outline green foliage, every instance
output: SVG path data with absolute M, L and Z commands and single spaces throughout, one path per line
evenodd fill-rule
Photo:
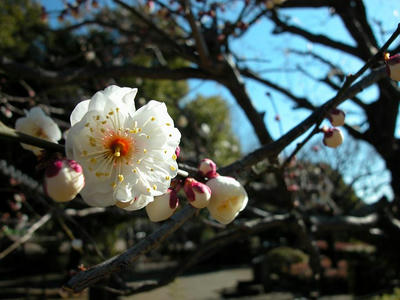
M 39 33 L 45 25 L 40 19 L 41 13 L 41 9 L 38 4 L 29 0 L 2 0 L 0 3 L 0 55 L 12 56 L 17 58 L 24 55 L 32 44 Z
M 269 267 L 272 272 L 276 272 L 287 271 L 292 264 L 299 263 L 308 263 L 309 259 L 308 255 L 301 250 L 283 246 L 279 247 L 273 249 L 268 252 L 266 257 Z
M 392 294 L 384 294 L 380 296 L 376 296 L 371 299 L 375 300 L 396 300 L 400 299 L 400 288 L 395 288 Z
M 199 131 L 202 141 L 201 147 L 206 149 L 205 150 L 209 158 L 213 159 L 218 165 L 224 165 L 234 161 L 240 157 L 240 145 L 237 139 L 232 132 L 230 113 L 226 102 L 220 96 L 208 97 L 197 96 L 195 100 L 188 103 L 185 108 L 187 113 L 187 117 L 192 126 Z M 187 136 L 189 137 L 194 133 L 186 132 Z M 191 129 L 187 128 L 186 131 Z

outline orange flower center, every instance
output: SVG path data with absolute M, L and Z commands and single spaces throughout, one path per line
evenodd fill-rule
M 105 147 L 110 150 L 111 154 L 116 157 L 123 157 L 127 155 L 132 152 L 133 148 L 134 148 L 131 140 L 127 137 L 115 136 L 113 136 L 105 142 Z

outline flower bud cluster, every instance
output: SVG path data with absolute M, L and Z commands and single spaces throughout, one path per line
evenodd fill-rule
M 154 201 L 146 206 L 146 211 L 151 221 L 156 222 L 165 220 L 172 216 L 178 205 L 177 193 L 183 183 L 183 190 L 189 203 L 194 207 L 199 209 L 203 208 L 207 208 L 210 214 L 214 219 L 223 224 L 227 224 L 233 221 L 236 217 L 245 207 L 248 201 L 248 196 L 243 186 L 234 178 L 219 175 L 216 171 L 217 167 L 215 163 L 210 159 L 205 158 L 201 161 L 198 168 L 199 177 L 205 179 L 205 183 L 199 181 L 191 177 L 186 178 L 184 182 L 173 184 L 169 192 L 159 197 L 155 197 Z
M 345 123 L 345 115 L 344 111 L 341 110 L 336 108 L 332 108 L 334 109 L 331 109 L 327 118 L 328 118 L 330 122 L 333 127 L 329 128 L 323 127 L 321 130 L 324 134 L 323 142 L 325 146 L 333 148 L 335 148 L 342 144 L 344 138 L 342 133 L 340 129 L 336 127 L 343 126 Z

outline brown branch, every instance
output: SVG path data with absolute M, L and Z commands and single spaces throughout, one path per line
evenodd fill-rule
M 278 27 L 279 31 L 275 30 L 274 33 L 278 34 L 288 32 L 301 36 L 306 39 L 312 42 L 327 46 L 353 55 L 359 57 L 360 55 L 358 49 L 356 48 L 341 42 L 333 40 L 324 35 L 314 34 L 297 26 L 289 25 L 280 19 L 275 11 L 272 11 L 270 18 Z
M 187 19 L 191 28 L 192 32 L 192 34 L 195 40 L 196 48 L 200 57 L 201 64 L 204 66 L 209 66 L 210 64 L 209 56 L 209 52 L 205 41 L 198 24 L 195 19 L 195 18 L 191 9 L 191 5 L 189 0 L 185 0 L 184 2 L 185 12 L 186 19 Z
M 0 260 L 2 259 L 19 247 L 21 245 L 28 241 L 28 240 L 32 238 L 33 234 L 40 228 L 49 221 L 52 215 L 51 213 L 48 213 L 43 216 L 31 226 L 25 234 L 11 245 L 0 253 Z
M 81 68 L 58 71 L 47 70 L 39 67 L 32 67 L 11 61 L 3 57 L 0 57 L 0 68 L 7 72 L 12 77 L 14 77 L 35 80 L 49 83 L 55 85 L 61 85 L 67 82 L 78 82 L 96 77 L 98 78 L 103 77 L 114 77 L 133 76 L 154 79 L 159 79 L 182 80 L 193 78 L 204 79 L 209 79 L 211 75 L 206 72 L 195 68 L 187 67 L 172 69 L 165 67 L 157 67 L 151 68 L 140 66 L 133 64 L 126 64 L 122 66 L 111 66 L 97 67 L 89 66 Z
M 246 169 L 263 160 L 272 157 L 276 157 L 284 148 L 309 129 L 316 122 L 324 117 L 327 111 L 339 105 L 339 104 L 352 97 L 367 87 L 375 83 L 379 80 L 387 76 L 384 66 L 373 71 L 348 89 L 343 93 L 337 95 L 315 110 L 310 116 L 279 139 L 256 150 L 250 153 L 241 159 L 227 166 L 218 170 L 222 174 L 231 174 L 239 172 Z
M 244 112 L 251 123 L 258 138 L 261 144 L 266 144 L 272 141 L 272 138 L 270 134 L 267 129 L 262 116 L 254 107 L 252 102 L 247 92 L 245 85 L 241 76 L 240 72 L 229 58 L 226 58 L 226 71 L 223 77 L 217 78 L 221 83 L 228 88 L 231 93 L 235 98 L 237 102 Z
M 156 231 L 125 252 L 89 269 L 85 271 L 81 271 L 69 280 L 64 287 L 65 289 L 74 291 L 75 292 L 79 292 L 113 273 L 121 271 L 127 268 L 142 255 L 157 247 L 170 235 L 178 229 L 189 219 L 194 215 L 197 210 L 190 205 L 188 205 L 169 219 Z
M 130 295 L 151 290 L 157 288 L 167 285 L 191 267 L 203 261 L 214 254 L 221 248 L 239 240 L 255 234 L 259 234 L 273 229 L 283 227 L 287 228 L 291 226 L 297 231 L 302 230 L 297 223 L 296 218 L 289 214 L 270 214 L 261 210 L 257 213 L 264 218 L 243 222 L 231 229 L 222 232 L 218 234 L 213 238 L 200 245 L 195 252 L 189 254 L 182 260 L 181 260 L 176 268 L 168 273 L 168 275 L 158 280 L 149 280 L 138 282 L 133 285 L 130 284 L 130 288 L 124 291 L 120 291 L 120 295 Z M 314 216 L 309 219 L 317 232 L 335 232 L 339 231 L 362 232 L 366 231 L 377 226 L 378 218 L 376 214 L 373 214 L 362 217 L 348 216 Z M 310 249 L 306 247 L 309 252 L 315 255 L 315 249 Z M 309 245 L 313 244 L 309 241 Z
M 257 74 L 253 72 L 248 69 L 244 69 L 240 71 L 243 75 L 260 83 L 264 84 L 269 87 L 281 93 L 291 99 L 299 105 L 299 106 L 313 110 L 315 108 L 307 99 L 302 97 L 298 97 L 291 93 L 288 89 L 283 87 L 264 78 L 262 78 Z
M 47 150 L 59 152 L 64 153 L 64 146 L 62 145 L 51 142 L 22 133 L 15 130 L 9 127 L 8 127 L 1 122 L 0 123 L 0 138 L 9 140 L 17 142 L 24 143 L 39 147 Z
M 198 59 L 196 57 L 193 53 L 192 49 L 186 46 L 180 45 L 167 33 L 156 25 L 153 21 L 145 16 L 139 11 L 134 7 L 127 4 L 120 0 L 112 0 L 116 3 L 129 11 L 139 19 L 145 24 L 153 31 L 157 33 L 165 41 L 172 45 L 176 51 L 186 58 L 194 62 Z

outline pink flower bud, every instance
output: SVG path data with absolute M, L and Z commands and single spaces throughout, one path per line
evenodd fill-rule
M 386 70 L 388 74 L 393 80 L 400 81 L 400 54 L 397 54 L 393 56 L 390 56 L 387 52 L 385 55 Z
M 247 194 L 243 186 L 235 179 L 231 177 L 219 176 L 211 179 L 207 182 L 207 186 L 211 188 L 211 197 L 210 202 L 207 208 L 214 219 L 223 224 L 227 224 L 233 221 L 239 213 L 239 212 L 243 210 L 247 204 L 248 200 Z
M 210 178 L 212 178 L 216 176 L 216 169 L 217 167 L 215 163 L 210 159 L 206 158 L 201 161 L 199 166 L 198 169 L 201 175 Z
M 339 126 L 343 126 L 345 123 L 345 115 L 344 111 L 335 108 L 330 111 L 329 114 L 328 118 L 331 124 L 336 127 Z
M 179 200 L 177 194 L 174 190 L 168 189 L 166 193 L 160 196 L 154 197 L 154 201 L 149 203 L 146 207 L 146 212 L 149 218 L 153 222 L 159 222 L 167 219 L 173 215 L 179 204 Z
M 342 133 L 340 129 L 336 128 L 328 128 L 330 129 L 325 129 L 323 130 L 324 134 L 323 142 L 324 144 L 325 145 L 332 148 L 335 148 L 342 144 L 344 138 Z
M 48 166 L 45 172 L 44 187 L 46 194 L 56 202 L 66 202 L 74 199 L 84 186 L 84 178 L 81 166 L 76 162 L 72 160 L 63 159 L 59 159 L 52 162 L 50 166 Z
M 211 192 L 210 188 L 206 185 L 200 182 L 199 182 L 192 178 L 187 178 L 184 185 L 184 190 L 187 197 L 191 205 L 197 208 L 203 208 L 207 206 L 211 197 Z
M 179 146 L 178 145 L 175 151 L 175 154 L 177 158 L 179 157 L 181 150 Z

